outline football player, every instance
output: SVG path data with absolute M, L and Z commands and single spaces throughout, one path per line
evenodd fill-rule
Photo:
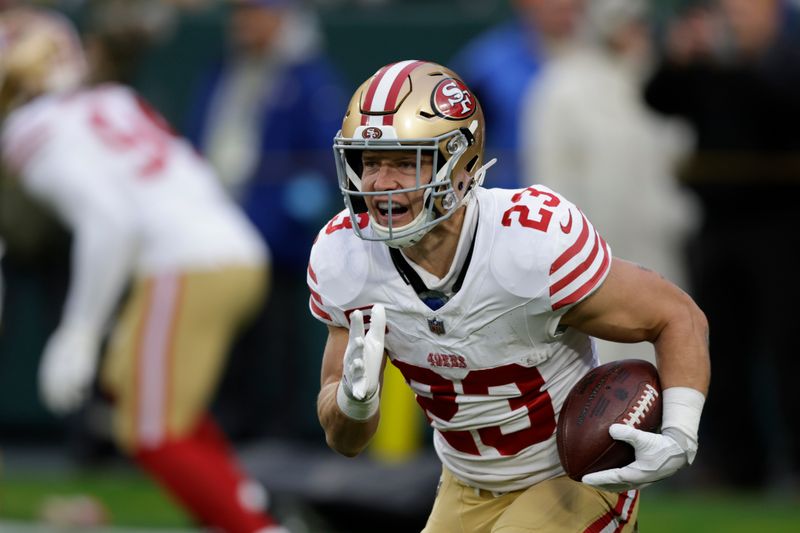
M 83 88 L 87 67 L 79 39 L 68 21 L 54 12 L 19 8 L 0 14 L 0 115 L 2 119 L 1 157 L 30 194 L 52 209 L 73 232 L 71 280 L 61 322 L 46 344 L 38 375 L 43 402 L 57 414 L 73 411 L 86 399 L 95 375 L 100 344 L 116 303 L 130 281 L 131 289 L 115 324 L 99 379 L 114 401 L 114 432 L 118 446 L 172 494 L 197 521 L 210 528 L 239 533 L 283 531 L 266 511 L 266 492 L 241 470 L 223 433 L 209 415 L 209 404 L 225 363 L 226 353 L 236 331 L 262 303 L 268 288 L 268 250 L 241 213 L 229 201 L 206 164 L 131 89 L 113 84 Z
M 329 446 L 345 456 L 355 456 L 367 445 L 378 424 L 382 370 L 387 360 L 400 369 L 433 427 L 433 445 L 443 465 L 442 479 L 424 532 L 555 531 L 635 530 L 639 489 L 667 477 L 693 461 L 698 446 L 697 430 L 710 376 L 706 318 L 690 297 L 655 273 L 611 256 L 610 248 L 577 207 L 555 191 L 536 185 L 518 190 L 488 189 L 481 187 L 490 162 L 484 162 L 484 118 L 478 100 L 454 71 L 431 62 L 408 60 L 384 66 L 355 91 L 333 146 L 346 208 L 322 228 L 311 252 L 308 274 L 311 313 L 328 326 L 317 412 Z M 611 425 L 610 436 L 630 443 L 637 453 L 633 464 L 584 476 L 582 484 L 566 477 L 558 459 L 555 431 L 558 414 L 572 385 L 598 363 L 590 335 L 619 342 L 651 341 L 655 346 L 663 394 L 663 433 L 647 433 L 624 425 Z

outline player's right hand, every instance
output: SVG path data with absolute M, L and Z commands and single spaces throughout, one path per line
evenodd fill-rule
M 337 396 L 337 404 L 349 417 L 363 420 L 372 416 L 377 408 L 380 377 L 384 355 L 385 309 L 380 303 L 372 307 L 370 329 L 365 335 L 362 311 L 352 312 L 348 341 L 343 360 L 343 374 Z
M 663 434 L 642 431 L 624 424 L 611 424 L 609 431 L 612 438 L 626 442 L 635 449 L 635 461 L 624 467 L 600 471 L 583 476 L 582 482 L 609 492 L 620 492 L 645 488 L 655 482 L 671 476 L 686 465 L 691 464 L 697 449 L 695 440 L 692 445 L 680 443 L 688 443 L 690 439 L 679 437 L 675 428 L 667 428 Z
M 661 434 L 647 432 L 622 424 L 612 424 L 608 430 L 612 438 L 629 443 L 635 449 L 635 461 L 625 467 L 601 471 L 585 475 L 581 480 L 602 490 L 617 492 L 633 489 L 640 489 L 672 475 L 681 468 L 692 463 L 698 450 L 698 429 L 702 410 L 705 400 L 705 395 L 699 391 L 688 387 L 676 386 L 662 390 L 663 404 L 662 427 Z
M 55 413 L 62 414 L 75 410 L 86 400 L 94 378 L 99 348 L 99 338 L 95 332 L 79 325 L 62 325 L 52 335 L 46 345 L 39 369 L 39 382 L 40 394 L 45 405 Z

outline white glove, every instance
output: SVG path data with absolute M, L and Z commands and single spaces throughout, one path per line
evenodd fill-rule
M 99 347 L 99 337 L 94 330 L 80 325 L 62 325 L 49 337 L 39 368 L 39 380 L 40 394 L 46 406 L 55 413 L 63 414 L 77 409 L 88 395 L 95 373 Z
M 343 360 L 344 371 L 337 392 L 337 403 L 342 411 L 351 418 L 364 421 L 374 415 L 379 405 L 379 393 L 380 375 L 384 354 L 385 310 L 382 304 L 377 304 L 372 307 L 370 331 L 365 335 L 364 330 L 363 315 L 361 311 L 352 312 L 348 343 Z
M 633 489 L 640 489 L 672 475 L 683 467 L 692 463 L 698 448 L 697 432 L 705 396 L 698 391 L 684 387 L 671 387 L 663 391 L 663 418 L 661 434 L 647 432 L 622 424 L 612 424 L 608 430 L 612 438 L 629 443 L 635 449 L 635 461 L 625 467 L 600 471 L 583 476 L 582 481 L 599 489 L 611 492 L 621 492 Z

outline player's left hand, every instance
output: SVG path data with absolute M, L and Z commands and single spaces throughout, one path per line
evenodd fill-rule
M 345 391 L 354 399 L 360 401 L 367 401 L 376 394 L 379 386 L 384 350 L 385 311 L 383 305 L 377 303 L 372 309 L 370 330 L 365 334 L 364 322 L 361 311 L 355 311 L 351 316 L 352 322 L 350 328 L 349 340 L 344 359 L 344 367 L 343 380 L 346 386 Z
M 666 428 L 662 434 L 647 432 L 622 424 L 612 424 L 609 429 L 610 437 L 629 443 L 635 450 L 635 461 L 625 467 L 605 470 L 585 475 L 581 481 L 602 490 L 612 492 L 621 492 L 633 489 L 640 489 L 672 475 L 681 468 L 691 463 L 696 452 L 696 445 L 675 428 Z
M 94 331 L 80 325 L 61 325 L 48 340 L 39 368 L 39 382 L 40 394 L 46 406 L 55 413 L 64 414 L 78 408 L 88 395 L 95 373 L 99 347 L 99 337 Z
M 375 304 L 372 309 L 370 330 L 365 334 L 363 315 L 360 310 L 352 312 L 348 343 L 343 358 L 343 373 L 337 393 L 337 402 L 343 413 L 356 420 L 367 420 L 378 410 L 380 379 L 384 354 L 384 339 L 386 319 L 385 310 L 383 304 Z

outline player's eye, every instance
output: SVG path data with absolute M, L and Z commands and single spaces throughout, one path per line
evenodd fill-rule
M 370 174 L 378 171 L 380 167 L 380 162 L 373 160 L 364 160 L 363 163 L 363 167 L 364 173 Z
M 416 160 L 404 160 L 397 163 L 397 168 L 404 174 L 415 174 L 417 166 L 416 165 Z

